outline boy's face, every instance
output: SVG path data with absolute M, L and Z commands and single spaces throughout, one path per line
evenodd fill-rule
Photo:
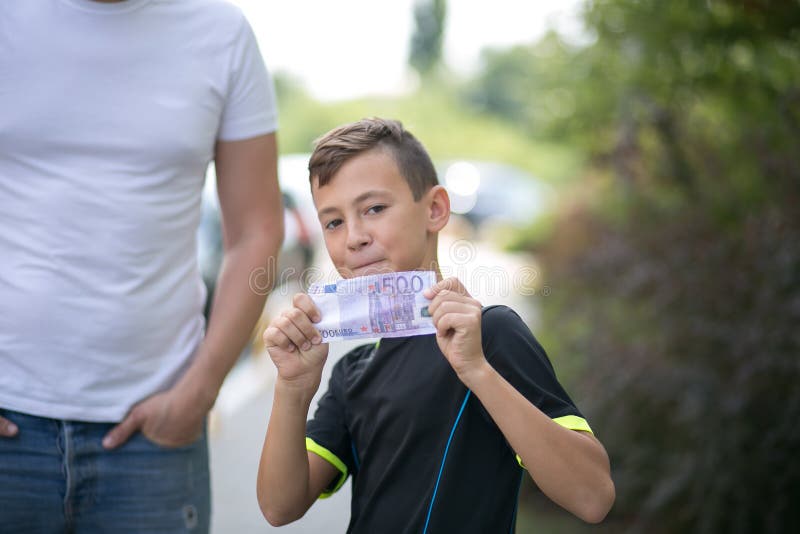
M 316 177 L 312 182 L 312 192 L 323 232 L 326 247 L 333 263 L 341 276 L 348 278 L 378 273 L 422 269 L 435 269 L 436 251 L 436 233 L 440 228 L 438 222 L 431 224 L 431 215 L 437 212 L 431 201 L 434 191 L 430 190 L 418 201 L 414 201 L 410 187 L 401 174 L 392 156 L 382 149 L 374 149 L 348 160 L 325 186 L 319 188 Z

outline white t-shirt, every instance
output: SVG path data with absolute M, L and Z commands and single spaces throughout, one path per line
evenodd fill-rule
M 89 0 L 0 1 L 0 407 L 41 416 L 88 421 L 119 421 L 137 401 L 172 385 L 188 365 L 205 332 L 202 311 L 205 295 L 196 260 L 196 236 L 204 176 L 216 141 L 244 139 L 275 131 L 277 119 L 273 88 L 251 30 L 240 9 L 220 0 L 129 0 L 119 3 L 100 3 Z

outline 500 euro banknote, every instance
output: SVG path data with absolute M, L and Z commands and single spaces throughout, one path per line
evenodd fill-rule
M 321 312 L 321 321 L 315 325 L 325 342 L 349 339 L 387 337 L 400 337 L 431 334 L 436 331 L 428 310 L 429 300 L 422 295 L 423 291 L 437 283 L 436 274 L 431 271 L 407 271 L 381 274 L 345 279 L 329 284 L 314 284 L 309 288 L 308 293 Z

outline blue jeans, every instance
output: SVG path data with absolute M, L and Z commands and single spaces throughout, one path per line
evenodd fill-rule
M 20 432 L 13 438 L 0 438 L 0 531 L 17 534 L 174 533 L 208 533 L 210 518 L 210 488 L 206 434 L 189 446 L 172 449 L 158 446 L 138 432 L 116 450 L 106 451 L 100 441 L 114 424 L 67 421 L 36 417 L 0 408 L 0 414 L 17 425 Z

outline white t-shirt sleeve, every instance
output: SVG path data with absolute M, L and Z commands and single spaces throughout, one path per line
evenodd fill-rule
M 226 100 L 217 136 L 218 140 L 229 141 L 244 139 L 272 132 L 277 129 L 277 106 L 273 82 L 263 60 L 253 30 L 243 15 L 241 23 L 233 44 Z

